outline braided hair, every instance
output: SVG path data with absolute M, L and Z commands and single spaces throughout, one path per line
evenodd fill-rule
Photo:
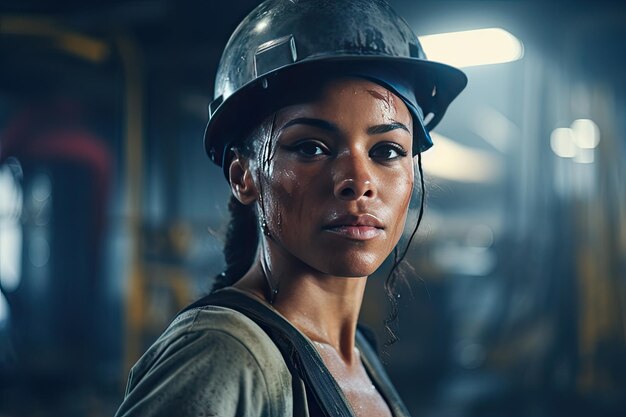
M 244 205 L 232 194 L 228 204 L 230 219 L 227 229 L 225 242 L 223 251 L 226 264 L 225 270 L 216 276 L 211 292 L 232 285 L 245 275 L 255 262 L 259 244 L 259 222 L 254 204 Z M 263 148 L 271 142 L 271 135 L 274 119 L 273 115 L 266 119 L 243 140 L 234 144 L 231 148 L 244 158 L 251 160 L 259 156 Z

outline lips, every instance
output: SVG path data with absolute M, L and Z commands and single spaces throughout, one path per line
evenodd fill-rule
M 378 237 L 384 233 L 384 227 L 382 223 L 376 216 L 369 214 L 354 215 L 350 214 L 346 214 L 331 219 L 323 228 L 323 230 L 345 238 L 356 240 L 368 240 Z

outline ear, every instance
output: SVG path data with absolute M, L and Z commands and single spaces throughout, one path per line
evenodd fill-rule
M 233 194 L 242 204 L 247 205 L 251 204 L 257 200 L 258 194 L 256 186 L 253 179 L 252 170 L 246 158 L 241 157 L 238 152 L 234 151 L 234 155 L 229 166 L 229 177 L 231 190 Z

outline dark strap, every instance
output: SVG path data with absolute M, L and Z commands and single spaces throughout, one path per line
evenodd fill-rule
M 361 357 L 369 371 L 369 375 L 373 382 L 377 387 L 380 393 L 384 398 L 393 415 L 398 417 L 410 415 L 399 396 L 393 387 L 392 383 L 378 358 L 378 354 L 375 349 L 375 340 L 370 339 L 373 335 L 371 330 L 363 326 L 358 326 L 359 331 L 356 334 L 356 341 L 361 350 Z
M 292 371 L 296 371 L 312 391 L 319 406 L 326 417 L 355 417 L 343 393 L 330 373 L 316 350 L 294 326 L 267 306 L 237 291 L 224 289 L 204 297 L 182 310 L 180 314 L 189 310 L 211 305 L 225 307 L 235 310 L 247 316 L 263 329 L 274 342 L 281 352 L 287 365 Z

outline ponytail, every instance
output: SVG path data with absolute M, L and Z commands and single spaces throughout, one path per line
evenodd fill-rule
M 216 276 L 212 289 L 214 291 L 232 285 L 242 277 L 250 268 L 254 262 L 256 255 L 258 243 L 258 222 L 254 207 L 254 205 L 245 205 L 241 203 L 233 196 L 231 196 L 228 206 L 231 217 L 226 234 L 226 239 L 224 247 L 224 255 L 226 263 L 225 271 Z
M 230 217 L 223 251 L 226 264 L 226 269 L 215 277 L 212 292 L 225 287 L 230 286 L 243 277 L 252 266 L 255 261 L 259 242 L 259 223 L 254 204 L 244 205 L 231 195 L 228 206 Z M 233 144 L 239 154 L 250 160 L 258 157 L 262 148 L 270 145 L 274 120 L 273 114 L 261 122 L 259 126 L 247 135 L 243 141 Z

